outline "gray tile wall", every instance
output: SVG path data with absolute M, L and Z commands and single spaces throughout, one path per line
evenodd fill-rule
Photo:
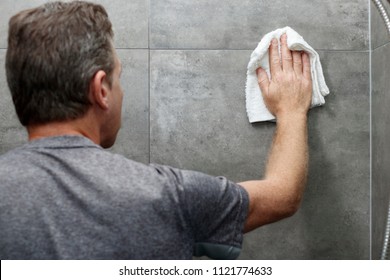
M 380 258 L 382 250 L 390 196 L 390 176 L 389 172 L 390 168 L 390 151 L 389 147 L 390 139 L 390 125 L 389 127 L 390 115 L 389 107 L 390 105 L 390 81 L 389 77 L 390 53 L 390 42 L 374 51 L 372 57 L 372 134 L 372 257 L 376 259 Z
M 7 151 L 23 144 L 26 142 L 27 133 L 26 133 L 24 128 L 20 125 L 18 120 L 12 103 L 12 99 L 9 92 L 8 87 L 6 80 L 5 67 L 5 58 L 6 50 L 0 48 L 0 86 L 1 89 L 0 92 L 0 155 Z
M 324 107 L 312 109 L 309 120 L 310 172 L 308 184 L 302 207 L 296 215 L 283 221 L 263 227 L 246 235 L 240 259 L 366 259 L 370 258 L 369 221 L 370 190 L 369 79 L 369 35 L 368 26 L 369 2 L 365 0 L 300 0 L 288 1 L 228 0 L 223 2 L 214 0 L 167 0 L 111 1 L 98 1 L 105 4 L 114 24 L 118 52 L 124 66 L 122 83 L 126 94 L 123 111 L 123 126 L 113 150 L 140 161 L 163 163 L 186 169 L 192 169 L 215 175 L 223 175 L 234 181 L 261 178 L 275 127 L 273 123 L 249 124 L 246 116 L 244 91 L 247 65 L 250 54 L 264 34 L 277 28 L 288 25 L 295 29 L 314 47 L 319 50 L 326 80 L 331 92 Z M 0 107 L 1 154 L 24 141 L 25 137 L 15 118 L 5 81 L 3 68 L 0 78 L 2 87 Z M 6 48 L 6 19 L 22 7 L 35 5 L 44 1 L 14 1 L 2 1 L 0 13 L 0 47 Z M 3 63 L 5 50 L 1 50 L 0 54 Z
M 371 19 L 372 47 L 373 47 L 372 58 L 372 259 L 380 259 L 382 251 L 390 197 L 390 176 L 389 172 L 390 168 L 390 152 L 389 148 L 390 138 L 390 113 L 389 109 L 390 103 L 390 67 L 390 37 L 387 32 L 381 16 L 374 6 L 372 6 Z M 390 4 L 386 1 L 382 1 L 386 8 L 390 14 Z

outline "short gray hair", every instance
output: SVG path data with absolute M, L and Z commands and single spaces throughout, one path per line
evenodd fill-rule
M 85 114 L 91 104 L 89 98 L 89 89 L 90 81 L 100 69 L 106 72 L 110 87 L 115 62 L 112 42 L 113 36 L 112 26 L 105 9 L 101 5 L 80 1 L 73 2 L 51 2 L 36 8 L 23 11 L 13 16 L 9 22 L 8 48 L 6 58 L 6 68 L 7 80 L 18 117 L 22 125 L 37 124 L 42 124 L 54 121 L 61 121 L 79 118 Z

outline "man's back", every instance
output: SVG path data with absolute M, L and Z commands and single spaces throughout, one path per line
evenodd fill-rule
M 178 170 L 164 166 L 155 165 L 147 166 L 108 152 L 86 138 L 78 136 L 62 136 L 39 139 L 0 157 L 0 176 L 3 180 L 0 189 L 0 259 L 171 259 L 188 259 L 192 257 L 194 248 L 202 251 L 210 245 L 215 246 L 228 254 L 212 257 L 237 257 L 242 239 L 242 227 L 247 214 L 248 200 L 246 192 L 239 186 L 222 178 L 217 178 L 194 172 Z
M 114 47 L 112 25 L 103 6 L 85 1 L 55 2 L 20 12 L 10 18 L 6 66 L 7 80 L 17 115 L 22 125 L 27 128 L 29 144 L 0 157 L 0 259 L 7 259 L 123 259 L 178 259 L 204 255 L 214 258 L 237 258 L 244 233 L 293 215 L 299 207 L 306 182 L 308 161 L 307 113 L 310 106 L 312 88 L 310 62 L 308 54 L 289 50 L 285 33 L 280 39 L 281 47 L 275 37 L 269 49 L 271 81 L 264 69 L 257 69 L 259 85 L 266 106 L 277 119 L 277 128 L 263 179 L 246 181 L 236 184 L 223 178 L 156 165 L 146 166 L 106 152 L 102 149 L 114 145 L 121 123 L 121 110 L 124 93 L 121 86 L 122 65 Z

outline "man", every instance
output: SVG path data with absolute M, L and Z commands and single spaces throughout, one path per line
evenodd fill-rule
M 226 179 L 160 165 L 144 165 L 103 150 L 113 145 L 121 122 L 122 89 L 120 84 L 121 66 L 112 42 L 113 32 L 106 12 L 102 6 L 84 2 L 59 3 L 55 2 L 21 12 L 10 19 L 6 68 L 7 78 L 18 117 L 28 131 L 29 143 L 0 157 L 0 259 L 190 259 L 194 255 L 230 259 L 236 258 L 240 251 L 243 233 L 292 215 L 298 209 L 306 180 L 308 159 L 307 134 L 307 114 L 311 99 L 311 80 L 309 59 L 305 53 L 288 51 L 285 34 L 281 39 L 281 60 L 278 51 L 278 41 L 274 40 L 270 47 L 271 81 L 263 69 L 258 69 L 259 82 L 267 107 L 277 118 L 277 127 L 264 179 L 236 184 Z

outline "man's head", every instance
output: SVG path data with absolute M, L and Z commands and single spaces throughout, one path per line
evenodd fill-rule
M 91 106 L 90 94 L 91 82 L 100 70 L 106 74 L 104 78 L 106 83 L 111 87 L 115 65 L 118 64 L 112 42 L 113 35 L 112 26 L 105 10 L 102 6 L 90 3 L 77 1 L 68 3 L 56 2 L 49 3 L 34 9 L 23 11 L 12 17 L 9 23 L 8 49 L 6 59 L 6 70 L 8 83 L 19 120 L 24 126 L 37 125 L 72 120 L 82 117 Z

